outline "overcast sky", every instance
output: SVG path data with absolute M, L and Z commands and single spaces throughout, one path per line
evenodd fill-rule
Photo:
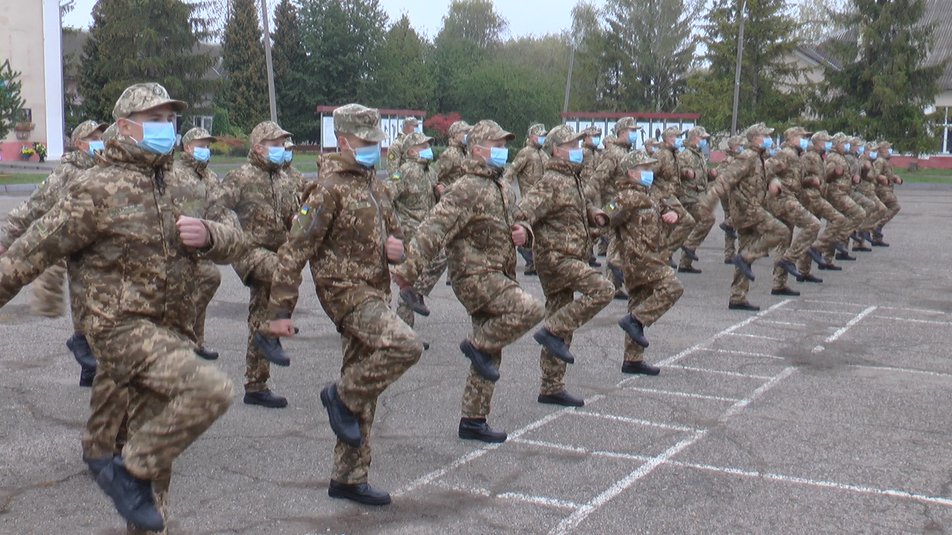
M 558 33 L 571 27 L 571 11 L 578 0 L 494 0 L 496 11 L 506 19 L 509 25 L 509 36 L 542 35 L 549 33 Z M 387 13 L 391 22 L 398 20 L 403 13 L 407 13 L 414 28 L 432 39 L 442 26 L 442 20 L 452 0 L 380 0 L 381 5 Z M 64 17 L 64 26 L 87 28 L 91 23 L 91 11 L 97 0 L 75 0 L 75 9 Z M 271 10 L 279 0 L 267 0 Z

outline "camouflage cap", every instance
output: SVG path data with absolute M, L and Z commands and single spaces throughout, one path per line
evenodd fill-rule
M 545 125 L 541 123 L 537 123 L 531 125 L 528 130 L 528 136 L 545 136 L 546 132 Z
M 849 136 L 842 132 L 838 132 L 832 136 L 832 138 L 834 145 L 838 145 L 844 143 L 848 143 L 850 140 Z
M 124 118 L 133 114 L 169 104 L 175 112 L 182 113 L 189 107 L 185 102 L 171 99 L 166 89 L 158 83 L 139 83 L 126 88 L 116 102 L 112 114 L 114 119 Z
M 284 147 L 287 150 L 294 148 L 296 145 L 290 137 L 285 140 Z
M 644 147 L 654 146 L 660 144 L 660 141 L 659 141 L 652 137 L 648 137 L 644 142 Z
M 766 126 L 765 123 L 757 123 L 749 127 L 745 132 L 746 137 L 749 139 L 759 135 L 768 136 L 774 133 L 774 129 Z
M 98 131 L 105 131 L 109 125 L 108 123 L 102 123 L 92 120 L 88 120 L 81 123 L 73 129 L 70 139 L 72 145 L 76 146 L 77 142 L 89 136 Z
M 596 137 L 601 136 L 603 132 L 601 128 L 594 126 L 590 126 L 581 131 L 584 136 L 589 136 Z
M 865 145 L 867 153 L 873 151 L 877 151 L 880 145 L 878 142 L 869 142 L 865 144 Z
M 333 113 L 334 132 L 353 135 L 367 142 L 380 142 L 388 137 L 380 127 L 380 115 L 377 109 L 369 108 L 359 104 L 353 103 L 335 109 Z
M 789 128 L 784 131 L 784 139 L 789 139 L 795 136 L 800 136 L 809 138 L 813 133 L 808 131 L 804 128 L 799 126 L 795 126 Z
M 656 163 L 658 160 L 649 156 L 645 150 L 635 150 L 627 153 L 620 162 L 619 165 L 620 170 L 626 173 L 630 170 L 635 168 L 638 166 Z
M 186 132 L 182 137 L 181 142 L 183 147 L 194 141 L 210 141 L 214 142 L 218 138 L 213 137 L 208 131 L 200 127 L 194 127 Z
M 418 132 L 414 132 L 407 135 L 403 140 L 401 147 L 404 155 L 409 153 L 409 150 L 418 145 L 431 142 L 433 138 Z
M 855 147 L 860 146 L 865 144 L 864 140 L 862 138 L 858 137 L 851 137 L 850 140 L 851 144 Z
M 705 138 L 710 138 L 710 135 L 703 126 L 696 126 L 687 131 L 687 137 L 690 138 L 696 137 Z
M 284 130 L 276 123 L 271 121 L 263 121 L 254 127 L 250 136 L 250 142 L 252 146 L 256 145 L 264 141 L 277 140 L 291 137 L 291 133 Z
M 484 141 L 512 140 L 515 136 L 511 133 L 506 131 L 497 123 L 491 120 L 482 120 L 473 126 L 469 134 L 469 145 L 474 146 Z
M 117 123 L 114 122 L 108 126 L 103 133 L 103 141 L 107 142 L 116 138 L 118 134 L 118 128 Z
M 465 121 L 460 120 L 455 122 L 450 126 L 448 130 L 448 134 L 450 137 L 454 137 L 461 133 L 469 132 L 473 128 Z
M 813 134 L 810 138 L 811 142 L 823 142 L 833 139 L 826 130 L 822 130 Z
M 577 142 L 586 136 L 584 135 L 586 134 L 577 132 L 569 125 L 561 124 L 551 129 L 546 135 L 546 139 L 545 146 L 549 148 L 560 145 L 572 142 Z
M 409 117 L 404 118 L 403 123 L 405 125 L 410 125 L 415 126 L 419 125 L 419 120 L 415 117 L 411 116 L 407 116 Z
M 677 137 L 681 136 L 684 132 L 682 131 L 680 127 L 672 126 L 665 129 L 662 134 L 662 139 L 670 137 Z
M 727 141 L 728 147 L 736 147 L 744 144 L 746 140 L 745 136 L 739 135 L 735 135 L 730 137 Z
M 878 147 L 880 148 L 887 147 L 887 148 L 892 146 L 892 143 L 888 141 L 884 140 L 880 140 L 879 142 L 878 140 Z
M 632 129 L 640 131 L 641 127 L 637 125 L 633 117 L 628 116 L 621 118 L 616 122 L 614 126 L 613 131 L 616 136 L 624 130 Z

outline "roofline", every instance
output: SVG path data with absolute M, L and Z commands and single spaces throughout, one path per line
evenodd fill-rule
M 422 110 L 398 109 L 379 108 L 378 111 L 381 115 L 397 115 L 427 117 L 426 111 Z M 322 113 L 330 113 L 342 106 L 317 106 L 315 109 L 315 113 L 321 114 Z
M 683 119 L 698 120 L 702 114 L 694 113 L 669 113 L 647 112 L 562 112 L 561 116 L 563 120 L 570 119 L 579 119 L 602 120 L 619 119 L 625 117 L 632 117 L 636 119 Z

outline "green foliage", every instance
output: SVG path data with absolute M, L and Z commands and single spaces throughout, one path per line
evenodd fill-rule
M 24 102 L 21 96 L 22 83 L 19 78 L 21 73 L 18 71 L 13 71 L 8 60 L 5 60 L 0 66 L 0 139 L 4 139 L 19 119 Z
M 925 9 L 924 0 L 852 0 L 853 9 L 841 16 L 841 24 L 854 30 L 842 39 L 831 43 L 831 51 L 842 63 L 842 69 L 827 68 L 825 92 L 817 104 L 822 120 L 832 129 L 861 133 L 868 139 L 889 139 L 899 151 L 923 152 L 937 149 L 936 142 L 929 133 L 930 120 L 922 110 L 933 103 L 938 90 L 937 82 L 945 67 L 945 62 L 928 66 L 923 64 L 934 41 L 937 29 L 935 24 L 919 24 Z
M 380 66 L 375 76 L 387 97 L 379 99 L 385 102 L 389 108 L 426 109 L 433 92 L 433 79 L 426 59 L 430 52 L 428 43 L 412 27 L 408 17 L 405 13 L 402 18 L 393 24 L 386 34 L 380 52 Z
M 307 55 L 303 46 L 301 29 L 297 9 L 290 0 L 282 0 L 275 8 L 272 54 L 278 121 L 285 129 L 293 133 L 298 140 L 317 139 L 309 137 L 316 121 L 314 109 L 316 105 L 308 91 Z
M 162 84 L 174 98 L 184 100 L 193 105 L 202 102 L 212 89 L 204 77 L 215 60 L 210 54 L 198 52 L 199 41 L 207 37 L 207 21 L 196 15 L 194 6 L 181 0 L 99 0 L 92 10 L 93 20 L 89 37 L 84 45 L 80 70 L 80 91 L 83 96 L 82 115 L 86 119 L 104 120 L 110 117 L 115 102 L 126 87 L 135 83 L 153 81 Z
M 226 76 L 223 92 L 219 101 L 222 107 L 228 110 L 230 126 L 248 133 L 256 124 L 270 118 L 264 49 L 255 0 L 232 0 L 230 15 L 226 23 L 222 45 L 222 61 Z

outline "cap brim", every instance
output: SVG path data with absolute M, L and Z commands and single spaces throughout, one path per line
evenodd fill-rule
M 382 129 L 378 128 L 374 128 L 370 129 L 363 129 L 354 134 L 355 136 L 364 141 L 376 143 L 384 141 L 388 137 Z
M 500 135 L 494 136 L 488 139 L 492 141 L 505 140 L 511 140 L 515 139 L 515 134 L 506 131 L 502 131 Z
M 97 127 L 96 129 L 95 129 L 90 133 L 99 131 L 100 132 L 105 132 L 105 131 L 110 125 L 110 123 L 100 122 Z
M 199 137 L 191 139 L 190 142 L 193 141 L 204 141 L 217 142 L 218 140 L 219 139 L 213 136 L 207 136 L 205 137 Z

